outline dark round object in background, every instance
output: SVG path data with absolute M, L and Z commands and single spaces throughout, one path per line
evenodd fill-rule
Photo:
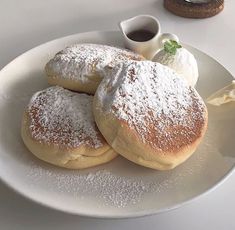
M 164 0 L 164 7 L 171 12 L 177 15 L 182 17 L 193 18 L 204 18 L 211 17 L 217 14 L 223 10 L 224 6 L 224 0 L 209 0 L 208 2 L 200 3 L 194 3 L 183 0 Z

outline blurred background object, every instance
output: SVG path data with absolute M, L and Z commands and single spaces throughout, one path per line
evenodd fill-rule
M 206 3 L 214 1 L 215 0 L 185 0 L 186 2 L 193 3 L 197 3 L 195 4 L 200 3 Z
M 204 18 L 211 17 L 217 14 L 223 10 L 224 6 L 224 0 L 164 0 L 164 7 L 171 12 L 177 15 L 182 17 L 193 18 Z

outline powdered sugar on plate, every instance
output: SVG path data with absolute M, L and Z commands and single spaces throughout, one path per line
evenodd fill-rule
M 136 205 L 144 199 L 146 195 L 152 194 L 156 197 L 165 192 L 178 187 L 183 187 L 186 181 L 191 177 L 196 178 L 206 169 L 206 162 L 208 155 L 203 153 L 209 149 L 203 149 L 202 154 L 194 154 L 192 158 L 185 164 L 173 170 L 162 173 L 158 171 L 148 169 L 138 166 L 139 167 L 138 171 L 141 171 L 142 176 L 132 175 L 133 165 L 129 165 L 124 159 L 117 159 L 112 163 L 98 169 L 80 170 L 65 170 L 50 166 L 41 162 L 36 159 L 28 163 L 29 169 L 27 175 L 28 180 L 35 182 L 33 183 L 28 185 L 34 187 L 36 183 L 41 188 L 51 189 L 52 192 L 60 193 L 75 197 L 78 200 L 95 199 L 97 203 L 96 205 L 107 206 L 111 206 L 117 208 L 124 208 L 132 205 Z M 118 171 L 112 170 L 112 168 L 118 168 L 118 164 L 127 164 L 128 172 L 123 174 Z
M 93 97 L 88 95 L 72 92 L 61 87 L 56 86 L 48 88 L 33 95 L 26 111 L 29 117 L 30 123 L 30 130 L 32 137 L 38 141 L 45 143 L 58 145 L 62 148 L 77 147 L 81 145 L 87 145 L 96 148 L 103 146 L 104 140 L 97 128 L 93 117 L 92 106 Z
M 204 103 L 194 88 L 191 87 L 171 69 L 158 63 L 147 61 L 129 61 L 121 64 L 113 70 L 107 70 L 107 76 L 100 85 L 97 91 L 97 97 L 102 109 L 106 113 L 112 113 L 119 119 L 127 122 L 131 129 L 135 129 L 142 139 L 142 141 L 150 143 L 152 146 L 164 151 L 173 151 L 187 144 L 191 143 L 201 135 L 202 128 L 205 124 L 205 118 L 206 108 Z

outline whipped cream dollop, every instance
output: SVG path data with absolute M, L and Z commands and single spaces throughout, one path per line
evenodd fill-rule
M 168 52 L 163 49 L 157 53 L 153 59 L 153 61 L 158 62 L 169 67 L 179 74 L 179 75 L 187 81 L 189 85 L 194 87 L 196 85 L 198 78 L 198 67 L 197 62 L 193 54 L 191 53 L 186 49 L 182 47 L 182 48 L 177 49 L 175 54 L 172 54 Z

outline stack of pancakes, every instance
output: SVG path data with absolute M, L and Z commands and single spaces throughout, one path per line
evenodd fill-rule
M 169 68 L 158 63 L 144 60 L 142 56 L 127 50 L 110 46 L 93 44 L 78 44 L 67 48 L 59 52 L 47 64 L 45 68 L 49 83 L 54 86 L 36 93 L 32 98 L 24 113 L 22 125 L 22 137 L 29 150 L 39 158 L 47 162 L 63 167 L 77 169 L 90 167 L 110 161 L 119 154 L 131 161 L 150 168 L 162 170 L 171 169 L 183 162 L 193 153 L 204 136 L 207 126 L 207 110 L 203 101 L 195 89 Z

